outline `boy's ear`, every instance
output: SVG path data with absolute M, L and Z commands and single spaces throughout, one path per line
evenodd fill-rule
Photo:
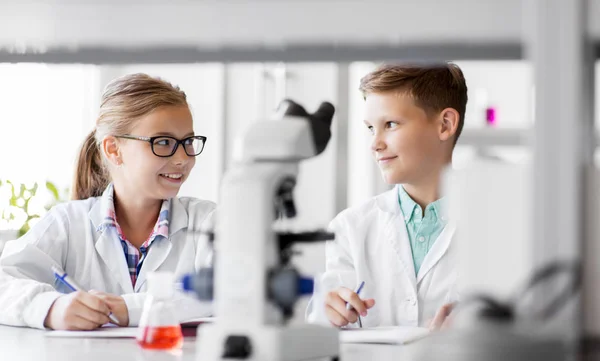
M 459 112 L 452 108 L 445 108 L 440 114 L 440 122 L 439 139 L 442 141 L 446 141 L 452 138 L 456 133 L 458 128 L 460 117 Z
M 121 164 L 122 162 L 118 143 L 116 138 L 112 136 L 108 136 L 103 139 L 101 144 L 102 146 L 102 150 L 110 163 L 117 166 Z

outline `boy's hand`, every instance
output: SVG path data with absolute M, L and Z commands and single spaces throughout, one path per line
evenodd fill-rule
M 44 326 L 56 330 L 93 330 L 111 321 L 108 317 L 110 311 L 108 305 L 100 298 L 89 293 L 78 291 L 57 298 L 51 306 L 44 322 Z
M 437 312 L 434 318 L 429 324 L 429 330 L 434 331 L 449 327 L 451 320 L 450 316 L 452 311 L 456 305 L 456 303 L 450 303 L 442 306 Z
M 374 299 L 361 300 L 359 296 L 353 291 L 344 287 L 337 288 L 339 289 L 328 292 L 325 299 L 325 312 L 330 322 L 334 325 L 338 327 L 346 326 L 350 323 L 355 323 L 358 319 L 358 314 L 364 317 L 367 315 L 367 310 L 373 307 L 375 303 Z M 346 303 L 350 304 L 353 308 L 353 310 L 346 310 Z
M 122 326 L 124 327 L 129 325 L 128 309 L 123 297 L 115 295 L 93 290 L 92 289 L 89 293 L 99 298 L 107 304 L 110 310 L 119 322 L 118 326 Z M 112 321 L 109 322 L 113 323 Z

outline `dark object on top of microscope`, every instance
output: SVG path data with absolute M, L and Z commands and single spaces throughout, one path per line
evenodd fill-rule
M 330 128 L 335 110 L 334 106 L 328 102 L 322 102 L 316 112 L 311 114 L 306 111 L 304 107 L 289 99 L 285 99 L 279 105 L 278 110 L 287 116 L 294 116 L 307 118 L 311 127 L 316 152 L 315 156 L 324 151 L 331 136 L 331 132 Z

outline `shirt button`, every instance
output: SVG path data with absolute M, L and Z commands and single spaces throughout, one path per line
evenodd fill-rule
M 419 242 L 424 242 L 425 240 L 426 239 L 422 236 L 418 237 L 418 239 Z

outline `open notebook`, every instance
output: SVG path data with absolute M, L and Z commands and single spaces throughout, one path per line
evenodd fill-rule
M 397 327 L 380 327 L 343 329 L 340 333 L 340 342 L 345 343 L 368 343 L 391 344 L 406 344 L 420 339 L 427 336 L 429 332 L 428 328 L 399 326 Z
M 46 337 L 73 338 L 136 338 L 138 331 L 138 327 L 117 327 L 113 325 L 106 325 L 98 329 L 90 331 L 47 331 L 45 334 Z M 188 327 L 195 327 L 201 324 L 214 322 L 214 317 L 206 317 L 202 318 L 198 318 L 182 321 L 181 326 L 185 328 Z

